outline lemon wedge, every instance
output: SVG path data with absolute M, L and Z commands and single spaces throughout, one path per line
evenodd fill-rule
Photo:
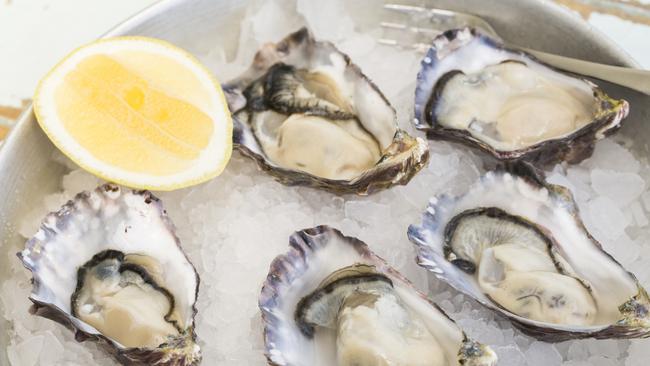
M 174 190 L 203 182 L 221 174 L 232 154 L 232 121 L 222 89 L 211 73 L 187 52 L 164 41 L 143 37 L 118 37 L 97 41 L 73 51 L 57 65 L 41 80 L 34 97 L 34 110 L 40 126 L 53 143 L 66 155 L 84 169 L 106 180 L 134 188 L 157 190 Z

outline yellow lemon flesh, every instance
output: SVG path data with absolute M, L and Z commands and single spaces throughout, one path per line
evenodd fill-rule
M 202 182 L 217 175 L 222 171 L 231 155 L 232 124 L 223 93 L 219 85 L 195 59 L 180 49 L 161 41 L 139 37 L 126 37 L 98 41 L 75 51 L 54 68 L 41 82 L 35 96 L 35 112 L 42 128 L 59 149 L 82 167 L 103 178 L 136 188 L 167 190 L 179 188 Z

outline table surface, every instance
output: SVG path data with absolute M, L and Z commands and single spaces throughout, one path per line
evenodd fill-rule
M 122 20 L 157 1 L 158 0 L 0 0 L 0 81 L 0 140 L 4 137 L 25 107 L 30 102 L 30 98 L 39 79 L 60 59 L 73 49 L 96 38 Z M 645 68 L 650 69 L 650 48 L 647 40 L 650 35 L 650 0 L 552 0 L 567 7 L 613 39 Z

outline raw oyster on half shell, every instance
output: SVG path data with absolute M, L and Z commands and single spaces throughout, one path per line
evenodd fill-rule
M 422 68 L 418 75 L 415 99 L 415 126 L 426 132 L 430 138 L 454 140 L 478 148 L 501 160 L 521 160 L 536 163 L 547 164 L 563 161 L 578 163 L 592 154 L 595 142 L 616 131 L 629 112 L 627 101 L 613 99 L 592 82 L 546 65 L 524 51 L 507 48 L 499 42 L 469 28 L 448 31 L 437 37 L 422 62 Z
M 307 29 L 303 28 L 276 44 L 268 44 L 257 52 L 252 66 L 243 75 L 224 86 L 235 122 L 234 144 L 243 154 L 254 159 L 261 168 L 283 183 L 291 185 L 306 185 L 336 192 L 366 194 L 397 184 L 406 184 L 428 161 L 427 141 L 412 137 L 398 128 L 395 111 L 381 92 L 346 55 L 340 52 L 333 44 L 314 40 Z
M 545 183 L 531 168 L 516 169 L 517 174 L 500 171 L 488 173 L 465 194 L 459 197 L 443 196 L 432 198 L 420 225 L 411 225 L 407 234 L 418 250 L 417 262 L 437 277 L 491 309 L 503 314 L 525 333 L 545 341 L 561 341 L 574 338 L 633 338 L 650 336 L 650 299 L 635 277 L 610 256 L 589 233 L 581 221 L 577 207 L 569 190 L 561 186 Z
M 432 303 L 405 278 L 370 250 L 367 245 L 357 239 L 345 236 L 337 230 L 326 226 L 319 226 L 294 233 L 290 238 L 290 251 L 274 260 L 260 296 L 259 305 L 262 312 L 267 359 L 271 365 L 292 366 L 386 366 L 390 365 L 411 366 L 447 366 L 451 365 L 484 366 L 496 364 L 496 356 L 490 348 L 472 340 L 439 308 Z
M 96 340 L 111 351 L 120 362 L 126 365 L 157 365 L 182 366 L 199 365 L 201 358 L 200 349 L 195 340 L 194 321 L 199 281 L 198 274 L 183 252 L 173 226 L 159 200 L 147 191 L 124 191 L 116 185 L 106 184 L 91 192 L 82 192 L 56 212 L 49 214 L 43 221 L 37 233 L 27 242 L 24 250 L 18 254 L 24 265 L 33 274 L 33 287 L 30 299 L 33 303 L 31 313 L 54 320 L 75 331 L 76 340 Z

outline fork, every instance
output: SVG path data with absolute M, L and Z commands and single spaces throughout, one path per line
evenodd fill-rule
M 488 22 L 478 16 L 454 11 L 399 4 L 385 4 L 384 8 L 389 11 L 400 13 L 408 15 L 418 24 L 423 24 L 423 26 L 415 26 L 394 22 L 382 22 L 381 27 L 399 34 L 403 40 L 391 38 L 382 38 L 379 42 L 387 45 L 413 49 L 424 54 L 431 46 L 430 41 L 437 35 L 448 29 L 464 27 L 466 26 L 475 28 L 487 35 L 498 40 L 503 40 Z M 511 46 L 525 51 L 542 61 L 552 66 L 571 72 L 617 84 L 650 96 L 650 71 L 602 64 L 510 45 Z

